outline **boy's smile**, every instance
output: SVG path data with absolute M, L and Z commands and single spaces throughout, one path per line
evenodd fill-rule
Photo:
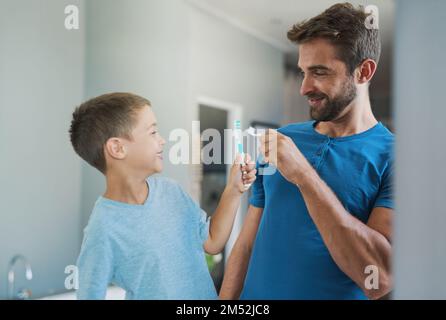
M 156 117 L 151 107 L 145 106 L 135 114 L 136 122 L 131 134 L 132 139 L 128 140 L 126 139 L 127 162 L 131 167 L 148 175 L 161 172 L 163 168 L 163 148 L 165 141 L 160 135 L 157 128 Z

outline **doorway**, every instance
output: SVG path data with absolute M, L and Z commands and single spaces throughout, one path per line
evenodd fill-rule
M 236 119 L 241 121 L 241 106 L 236 104 L 226 102 L 202 97 L 198 99 L 198 113 L 200 124 L 200 138 L 206 129 L 212 129 L 219 132 L 221 139 L 221 143 L 217 144 L 214 141 L 214 146 L 219 146 L 219 150 L 212 149 L 210 156 L 217 161 L 208 164 L 201 162 L 197 181 L 199 192 L 200 206 L 208 215 L 212 215 L 216 208 L 221 195 L 225 188 L 230 167 L 228 163 L 232 163 L 233 152 L 231 149 L 233 145 L 231 141 L 226 141 L 231 137 L 225 137 L 224 130 L 232 128 L 233 124 Z M 240 215 L 238 211 L 234 224 L 234 227 L 229 241 L 224 251 L 221 255 L 213 256 L 207 256 L 208 265 L 217 291 L 219 291 L 222 283 L 224 273 L 225 261 L 233 245 L 241 227 Z M 202 139 L 201 151 L 208 144 L 213 142 L 212 134 L 208 139 Z M 212 152 L 217 152 L 217 158 Z

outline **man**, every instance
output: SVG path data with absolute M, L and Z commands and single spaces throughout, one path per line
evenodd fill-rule
M 392 192 L 392 153 L 394 137 L 373 115 L 368 92 L 370 82 L 376 70 L 380 54 L 379 30 L 367 27 L 365 21 L 368 17 L 363 8 L 356 9 L 349 3 L 334 5 L 318 16 L 294 26 L 288 33 L 288 38 L 299 45 L 298 65 L 304 78 L 299 92 L 308 98 L 312 121 L 289 125 L 262 137 L 262 152 L 266 161 L 278 168 L 274 175 L 259 175 L 254 185 L 249 209 L 241 232 L 228 260 L 220 297 L 226 299 L 377 299 L 391 291 L 392 281 L 390 270 L 393 205 Z

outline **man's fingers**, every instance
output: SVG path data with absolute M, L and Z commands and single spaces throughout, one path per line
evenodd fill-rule
M 272 129 L 268 129 L 265 134 L 265 141 L 269 141 L 275 139 L 276 139 L 276 138 L 278 134 L 277 130 Z
M 274 141 L 276 139 L 277 135 L 275 134 L 271 134 L 269 135 L 265 134 L 260 137 L 260 143 L 263 144 Z

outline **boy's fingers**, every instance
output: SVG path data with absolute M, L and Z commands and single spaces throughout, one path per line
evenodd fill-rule
M 256 176 L 257 170 L 255 169 L 251 169 L 253 170 L 246 171 L 246 176 L 252 177 Z
M 241 169 L 242 171 L 246 171 L 247 172 L 252 171 L 253 167 L 248 164 L 246 164 L 242 166 Z
M 250 162 L 245 166 L 247 166 L 247 170 L 250 171 L 254 169 L 255 169 L 256 165 L 256 163 L 254 162 Z
M 255 172 L 250 172 L 246 174 L 243 176 L 245 179 L 251 179 L 255 177 L 255 175 L 256 177 Z
M 243 180 L 248 179 L 252 179 L 256 177 L 256 170 L 253 170 L 249 172 L 243 173 L 242 178 Z
M 236 165 L 240 165 L 242 162 L 242 158 L 241 154 L 237 153 L 235 158 L 234 163 Z

